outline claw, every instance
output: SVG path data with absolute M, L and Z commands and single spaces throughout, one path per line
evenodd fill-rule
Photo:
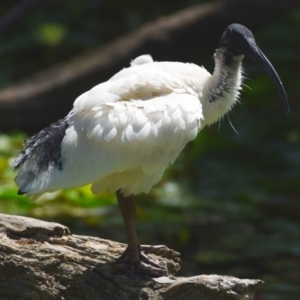
M 131 269 L 135 274 L 139 274 L 146 275 L 152 277 L 159 277 L 164 275 L 165 274 L 165 270 L 160 267 L 158 268 L 150 265 L 146 265 L 141 262 L 139 262 L 131 265 Z
M 121 264 L 125 263 L 129 264 L 129 269 L 130 269 L 132 273 L 139 274 L 147 275 L 151 277 L 159 277 L 165 274 L 166 272 L 165 268 L 154 261 L 147 256 L 144 251 L 151 252 L 155 252 L 160 249 L 166 249 L 167 247 L 163 245 L 154 246 L 146 245 L 139 245 L 138 248 L 139 261 L 134 263 L 130 262 L 130 251 L 128 245 L 126 248 L 119 258 L 116 261 L 116 263 Z

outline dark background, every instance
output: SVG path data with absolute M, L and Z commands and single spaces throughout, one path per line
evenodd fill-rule
M 298 100 L 300 93 L 299 75 L 300 43 L 300 5 L 283 11 L 275 18 L 267 15 L 275 6 L 288 1 L 259 1 L 265 4 L 265 21 L 257 15 L 257 24 L 254 16 L 245 14 L 245 25 L 254 31 L 257 43 L 275 67 L 285 86 L 291 105 L 291 115 L 286 116 L 276 88 L 260 69 L 247 59 L 244 63 L 246 80 L 240 103 L 221 122 L 202 131 L 194 142 L 189 143 L 174 165 L 170 166 L 161 182 L 147 195 L 140 195 L 137 200 L 137 222 L 138 234 L 142 243 L 164 244 L 182 253 L 182 276 L 213 273 L 231 275 L 243 278 L 259 278 L 266 282 L 254 298 L 258 300 L 300 300 L 300 219 L 299 197 L 300 187 L 300 146 L 299 117 L 300 107 Z M 4 94 L 8 87 L 13 89 L 22 81 L 31 81 L 31 75 L 76 57 L 103 48 L 120 36 L 133 32 L 148 22 L 154 22 L 165 16 L 197 4 L 202 1 L 112 1 L 80 0 L 66 1 L 48 1 L 9 1 L 0 4 L 0 86 L 4 92 L 0 96 L 0 108 L 6 106 Z M 0 184 L 0 212 L 26 215 L 60 222 L 70 227 L 72 233 L 96 236 L 126 242 L 124 229 L 114 195 L 103 193 L 98 197 L 92 196 L 87 187 L 59 192 L 52 197 L 46 196 L 36 203 L 30 203 L 25 196 L 17 196 L 10 165 L 13 157 L 21 147 L 21 143 L 27 134 L 42 129 L 41 125 L 47 125 L 55 115 L 41 111 L 33 103 L 31 107 L 32 114 L 14 115 L 14 110 L 0 121 Z M 154 59 L 191 61 L 204 66 L 212 73 L 213 69 L 212 55 L 218 44 L 216 33 L 219 24 L 210 23 L 205 29 L 207 40 L 201 40 L 193 30 L 186 41 L 164 52 L 154 47 Z M 74 90 L 82 88 L 74 85 L 63 89 L 63 98 L 54 98 L 48 103 L 55 105 L 55 113 L 62 116 L 69 110 L 74 99 Z M 227 11 L 226 26 L 234 22 L 243 22 L 233 10 L 231 16 Z M 157 40 L 169 45 L 174 41 L 172 37 Z M 81 80 L 86 89 L 93 86 L 94 82 Z M 34 113 L 47 124 L 35 122 Z M 203 1 L 207 5 L 214 5 L 217 1 Z M 107 71 L 105 75 L 107 79 L 114 74 Z M 129 65 L 127 60 L 121 68 Z

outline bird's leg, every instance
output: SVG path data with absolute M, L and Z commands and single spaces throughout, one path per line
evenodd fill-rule
M 142 250 L 143 250 L 138 241 L 136 233 L 135 224 L 135 205 L 133 200 L 133 196 L 125 197 L 119 190 L 116 194 L 123 218 L 126 230 L 128 241 L 128 246 L 123 253 L 119 259 L 119 261 L 123 261 L 128 254 L 129 256 L 129 262 L 132 268 L 136 273 L 145 274 L 151 276 L 160 276 L 164 274 L 164 269 L 156 263 L 150 260 Z M 141 259 L 143 258 L 148 265 L 142 264 Z
M 139 257 L 138 248 L 139 244 L 138 239 L 136 234 L 135 223 L 134 218 L 135 220 L 135 205 L 132 196 L 126 197 L 122 195 L 120 191 L 117 191 L 117 197 L 120 208 L 124 222 L 126 230 L 128 241 L 128 247 L 125 251 L 124 253 L 126 256 L 128 252 L 130 256 L 130 261 L 132 264 L 136 264 L 140 261 Z

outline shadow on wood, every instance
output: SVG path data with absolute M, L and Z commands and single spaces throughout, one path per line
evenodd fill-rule
M 124 274 L 124 270 L 115 264 L 115 260 L 124 251 L 125 245 L 115 242 L 94 237 L 72 235 L 67 227 L 59 224 L 42 221 L 30 218 L 0 214 L 0 299 L 28 299 L 32 300 L 45 299 L 54 299 L 107 300 L 115 299 L 130 300 L 141 299 L 164 300 L 203 299 L 226 300 L 251 299 L 254 292 L 263 282 L 259 280 L 239 279 L 231 276 L 205 275 L 184 278 L 174 277 L 180 268 L 179 252 L 166 248 L 154 254 L 148 254 L 151 258 L 163 264 L 168 272 L 167 276 L 154 279 L 130 274 Z

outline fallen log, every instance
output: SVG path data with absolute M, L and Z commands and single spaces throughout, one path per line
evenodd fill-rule
M 28 299 L 33 300 L 41 299 L 46 300 L 50 299 L 111 300 L 116 299 L 129 300 L 142 299 L 161 300 L 202 299 L 227 300 L 252 299 L 253 293 L 263 284 L 261 280 L 240 279 L 230 276 L 208 275 L 202 275 L 184 278 L 175 276 L 180 268 L 179 253 L 168 248 L 160 249 L 148 255 L 154 260 L 165 266 L 166 270 L 165 276 L 153 279 L 148 277 L 129 273 L 127 267 L 115 263 L 116 258 L 124 251 L 125 245 L 120 243 L 95 237 L 73 235 L 68 228 L 57 223 L 53 223 L 25 217 L 0 214 L 0 299 Z

